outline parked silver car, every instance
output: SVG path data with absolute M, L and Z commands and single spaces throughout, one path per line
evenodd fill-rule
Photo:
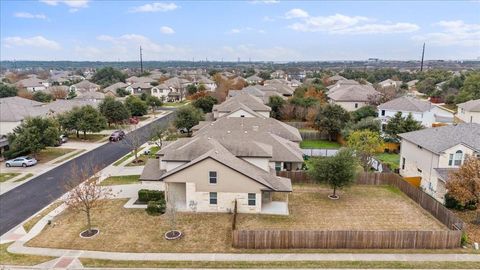
M 37 160 L 31 157 L 25 156 L 21 156 L 23 157 L 19 157 L 6 161 L 6 167 L 25 167 L 32 166 L 36 164 L 37 164 Z

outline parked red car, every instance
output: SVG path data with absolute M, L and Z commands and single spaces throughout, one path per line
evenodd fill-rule
M 130 117 L 129 119 L 129 123 L 131 124 L 135 124 L 135 125 L 139 123 L 139 118 L 135 116 L 134 117 Z

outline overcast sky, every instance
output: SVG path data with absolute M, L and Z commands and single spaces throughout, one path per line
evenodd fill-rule
M 138 46 L 144 47 L 144 60 L 222 60 L 237 60 L 268 61 L 363 60 L 371 57 L 384 59 L 411 60 L 420 58 L 422 43 L 426 42 L 426 59 L 477 59 L 480 55 L 480 1 L 451 2 L 373 1 L 314 2 L 310 1 L 209 1 L 133 1 L 55 0 L 25 1 L 1 0 L 0 23 L 1 42 L 0 60 L 78 60 L 121 61 L 138 59 Z

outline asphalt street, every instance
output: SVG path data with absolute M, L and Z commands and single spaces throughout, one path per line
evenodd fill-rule
M 95 164 L 102 169 L 125 155 L 131 150 L 127 144 L 119 142 L 108 143 L 73 159 L 51 170 L 32 179 L 26 183 L 5 193 L 0 196 L 0 235 L 4 234 L 55 200 L 59 198 L 69 190 L 65 186 L 73 182 L 68 178 L 72 173 L 72 167 L 76 166 L 79 168 L 89 169 L 91 164 Z M 143 143 L 147 142 L 154 127 L 159 124 L 166 124 L 174 118 L 174 112 L 140 128 L 127 134 L 127 139 L 137 135 Z

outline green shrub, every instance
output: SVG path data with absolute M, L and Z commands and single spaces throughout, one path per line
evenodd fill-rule
M 166 210 L 166 204 L 165 200 L 161 200 L 157 201 L 149 201 L 147 206 L 146 211 L 149 215 L 157 215 L 164 214 Z
M 465 246 L 468 242 L 468 237 L 466 233 L 464 232 L 463 231 L 461 238 L 461 246 Z
M 165 198 L 164 191 L 154 190 L 142 189 L 138 191 L 138 200 L 141 202 L 146 203 L 150 201 L 159 201 L 163 200 L 164 202 Z
M 469 202 L 466 204 L 465 205 L 459 202 L 454 198 L 447 193 L 445 196 L 445 206 L 450 209 L 461 210 L 476 210 L 478 205 L 478 203 L 477 201 L 473 201 Z

